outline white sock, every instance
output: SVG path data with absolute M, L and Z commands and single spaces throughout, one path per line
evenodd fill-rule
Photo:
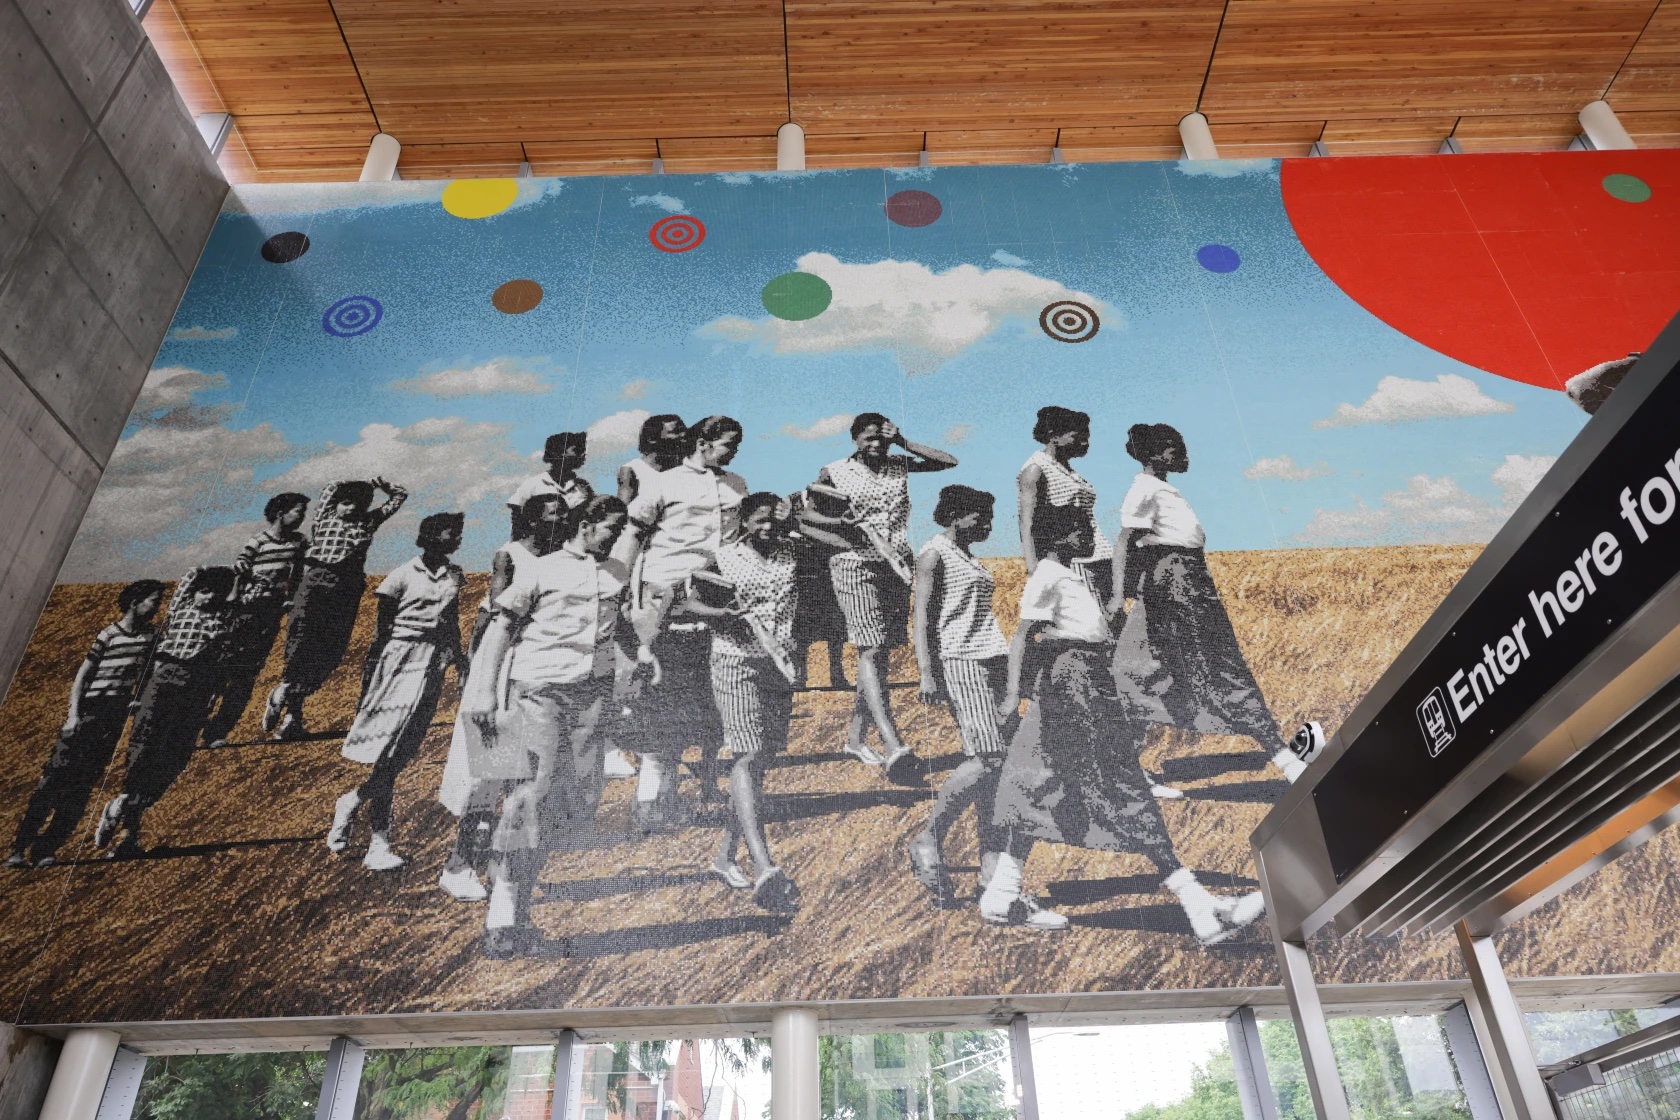
M 980 901 L 981 908 L 990 912 L 1002 912 L 1020 895 L 1023 878 L 1023 869 L 1021 861 L 1009 853 L 999 853 L 989 882 L 982 893 Z
M 635 799 L 639 802 L 650 803 L 658 800 L 661 783 L 661 767 L 658 759 L 650 755 L 644 755 L 641 760 Z
M 486 923 L 486 929 L 510 927 L 515 924 L 515 902 L 513 886 L 507 879 L 497 878 L 493 883 L 490 894 Z
M 1201 939 L 1218 933 L 1224 928 L 1216 912 L 1217 900 L 1195 877 L 1189 869 L 1182 867 L 1164 879 L 1164 885 L 1175 894 L 1189 919 L 1194 933 Z

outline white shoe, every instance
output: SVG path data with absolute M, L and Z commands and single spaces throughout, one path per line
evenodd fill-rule
M 477 874 L 468 866 L 452 872 L 446 868 L 441 875 L 438 884 L 441 889 L 458 901 L 471 902 L 483 901 L 488 898 L 488 892 Z
M 605 753 L 603 760 L 603 773 L 606 778 L 632 778 L 637 776 L 639 770 L 628 761 L 622 750 L 613 748 Z
M 1245 895 L 1226 897 L 1216 897 L 1216 912 L 1220 918 L 1234 929 L 1244 927 L 1251 924 L 1265 913 L 1264 897 L 1260 891 L 1252 891 Z
M 356 813 L 362 803 L 359 794 L 353 790 L 339 797 L 336 802 L 333 822 L 326 839 L 326 845 L 333 853 L 343 853 L 349 845 L 350 835 Z
M 1188 869 L 1180 868 L 1167 878 L 1164 884 L 1177 898 L 1183 908 L 1193 933 L 1203 945 L 1213 945 L 1225 941 L 1236 932 L 1237 927 L 1227 925 L 1222 916 L 1223 904 L 1228 901 L 1217 898 L 1205 889 Z
M 1152 784 L 1151 791 L 1152 796 L 1158 800 L 1171 800 L 1182 799 L 1186 796 L 1183 791 L 1171 786 L 1160 783 Z
M 1280 749 L 1272 758 L 1272 762 L 1282 771 L 1286 779 L 1292 783 L 1296 782 L 1306 770 L 1306 765 L 1290 749 Z
M 391 850 L 386 836 L 382 833 L 374 833 L 371 839 L 362 864 L 364 868 L 374 871 L 392 871 L 399 870 L 405 866 L 405 860 Z
M 1040 931 L 1050 932 L 1066 930 L 1071 922 L 1065 915 L 1040 907 L 1034 900 L 1017 894 L 1012 896 L 1004 892 L 989 889 L 982 893 L 979 906 L 982 919 L 988 923 L 1000 925 L 1017 925 Z
M 844 752 L 852 755 L 864 764 L 871 767 L 878 767 L 884 762 L 883 757 L 866 743 L 860 742 L 856 744 L 847 743 L 843 748 Z

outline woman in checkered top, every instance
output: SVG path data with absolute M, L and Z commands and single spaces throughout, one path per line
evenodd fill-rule
M 347 650 L 365 585 L 365 561 L 376 531 L 402 507 L 408 492 L 380 477 L 369 481 L 341 481 L 328 484 L 320 496 L 304 560 L 304 571 L 292 603 L 286 643 L 286 662 L 280 685 L 269 695 L 263 718 L 264 730 L 273 730 L 278 739 L 297 739 L 306 734 L 302 711 L 305 699 L 323 685 L 340 664 Z M 385 493 L 386 501 L 377 508 L 371 508 L 375 490 Z

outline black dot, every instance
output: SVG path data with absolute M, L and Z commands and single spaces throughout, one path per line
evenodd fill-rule
M 261 256 L 270 263 L 283 264 L 292 262 L 304 255 L 310 247 L 309 238 L 301 232 L 290 231 L 277 234 L 265 241 L 261 249 Z

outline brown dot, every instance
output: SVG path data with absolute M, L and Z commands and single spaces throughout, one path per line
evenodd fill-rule
M 490 299 L 497 310 L 507 314 L 523 314 L 537 307 L 544 295 L 542 287 L 534 281 L 526 279 L 517 279 L 506 282 L 497 288 Z

